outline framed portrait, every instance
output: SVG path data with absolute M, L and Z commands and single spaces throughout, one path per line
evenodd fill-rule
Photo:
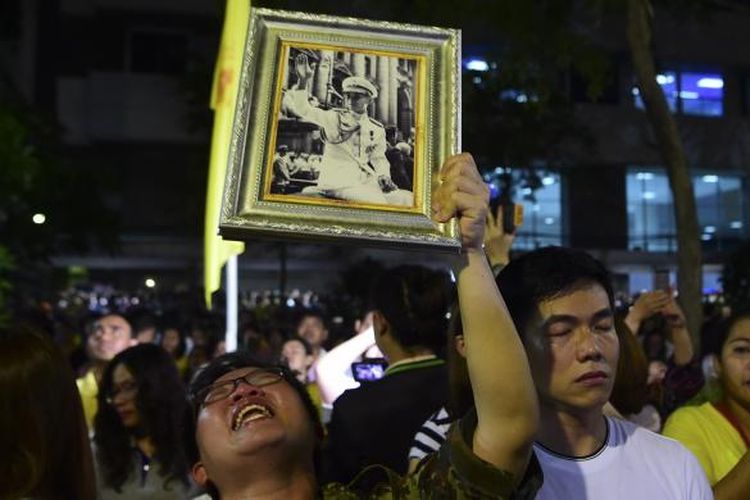
M 263 237 L 280 239 L 347 240 L 370 244 L 438 248 L 457 251 L 460 247 L 456 222 L 439 224 L 431 220 L 431 194 L 439 182 L 439 169 L 444 159 L 460 150 L 460 34 L 458 30 L 252 8 L 239 86 L 219 227 L 223 238 L 248 240 Z

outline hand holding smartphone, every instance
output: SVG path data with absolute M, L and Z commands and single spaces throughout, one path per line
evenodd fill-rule
M 384 376 L 388 364 L 385 359 L 370 359 L 360 362 L 355 362 L 351 364 L 353 378 L 358 382 L 362 383 L 367 382 L 372 382 L 378 380 Z

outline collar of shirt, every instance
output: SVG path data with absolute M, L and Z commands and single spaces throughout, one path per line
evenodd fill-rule
M 400 360 L 388 366 L 385 372 L 385 376 L 391 375 L 395 373 L 426 367 L 442 365 L 444 361 L 433 354 L 428 355 L 421 355 Z

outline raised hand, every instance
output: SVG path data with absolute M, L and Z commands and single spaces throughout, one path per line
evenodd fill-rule
M 515 236 L 515 232 L 511 233 L 506 233 L 504 229 L 503 212 L 501 208 L 496 211 L 496 217 L 490 210 L 488 213 L 484 239 L 485 251 L 489 260 L 491 265 L 506 265 L 510 259 L 510 252 Z
M 441 184 L 434 193 L 432 206 L 433 218 L 438 222 L 445 223 L 455 216 L 458 220 L 463 248 L 469 250 L 482 250 L 486 220 L 489 208 L 489 188 L 483 180 L 471 155 L 466 153 L 448 157 L 440 171 Z
M 295 64 L 294 66 L 295 72 L 298 78 L 298 88 L 303 88 L 314 74 L 316 64 L 309 62 L 307 55 L 303 53 L 299 53 L 295 58 Z
M 645 292 L 641 294 L 635 302 L 630 312 L 639 322 L 659 312 L 668 305 L 671 300 L 670 294 L 662 290 L 654 290 L 656 291 Z
M 669 301 L 664 305 L 660 311 L 670 328 L 671 329 L 684 328 L 686 324 L 684 312 L 670 292 L 669 297 Z

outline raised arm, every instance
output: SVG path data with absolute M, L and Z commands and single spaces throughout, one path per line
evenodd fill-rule
M 455 216 L 459 223 L 464 254 L 458 267 L 458 292 L 464 331 L 468 366 L 478 417 L 478 424 L 473 441 L 473 451 L 477 456 L 499 468 L 514 474 L 519 481 L 529 461 L 533 439 L 538 427 L 539 417 L 538 401 L 525 352 L 496 284 L 482 248 L 482 244 L 488 208 L 489 192 L 479 173 L 471 155 L 466 153 L 448 158 L 441 171 L 442 184 L 436 192 L 433 204 L 434 219 L 445 223 Z
M 324 356 L 319 359 L 315 366 L 316 380 L 320 390 L 322 402 L 327 405 L 332 405 L 341 394 L 348 389 L 359 387 L 359 383 L 347 374 L 352 363 L 356 361 L 369 349 L 376 343 L 372 326 L 370 327 L 335 347 Z
M 282 101 L 282 107 L 286 112 L 305 120 L 316 124 L 322 127 L 330 134 L 335 134 L 338 127 L 338 118 L 335 112 L 321 109 L 310 104 L 309 100 L 310 96 L 309 88 L 309 83 L 313 77 L 315 69 L 315 63 L 310 63 L 306 55 L 302 54 L 298 54 L 295 58 L 294 67 L 294 73 L 297 79 L 284 94 Z
M 503 209 L 498 209 L 494 216 L 491 210 L 488 212 L 484 238 L 484 249 L 488 260 L 495 274 L 510 261 L 510 252 L 515 237 L 515 233 L 506 233 L 504 229 L 503 213 Z
M 656 290 L 642 293 L 631 307 L 625 319 L 625 323 L 633 334 L 637 334 L 641 324 L 645 319 L 661 311 L 670 301 L 670 294 L 662 290 Z
M 672 343 L 674 347 L 673 361 L 676 366 L 682 366 L 686 365 L 692 361 L 694 357 L 694 350 L 691 336 L 688 330 L 684 314 L 674 297 L 670 297 L 668 304 L 662 309 L 661 313 L 665 316 L 667 324 L 669 328 L 669 339 Z

